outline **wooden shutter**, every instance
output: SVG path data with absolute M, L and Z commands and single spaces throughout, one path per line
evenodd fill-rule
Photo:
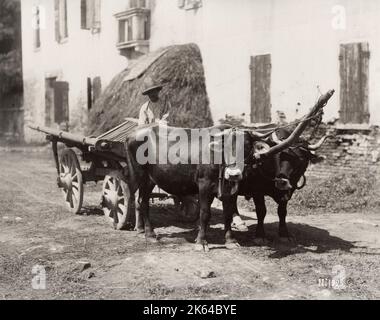
M 369 61 L 370 55 L 368 43 L 351 43 L 349 44 L 342 44 L 340 47 L 340 57 L 339 55 L 340 64 L 340 122 L 344 123 L 355 123 L 359 124 L 364 123 L 369 123 L 370 116 L 369 112 L 368 93 L 369 89 L 368 85 L 369 69 Z
M 100 77 L 95 77 L 93 80 L 92 89 L 93 87 L 93 103 L 95 103 L 98 99 L 100 97 L 102 88 L 101 79 Z
M 67 13 L 67 0 L 60 0 L 60 18 L 61 34 L 61 38 L 67 38 L 68 36 L 68 32 Z
M 87 78 L 87 106 L 88 110 L 91 110 L 92 108 L 93 96 L 92 98 L 93 92 L 92 83 L 91 78 Z
M 87 20 L 87 1 L 89 0 L 81 0 L 81 28 L 84 29 L 88 29 Z
M 38 49 L 41 45 L 40 30 L 40 10 L 39 6 L 35 6 L 37 7 L 34 7 L 34 15 L 35 23 L 34 28 L 35 26 L 34 41 L 34 48 Z
M 99 32 L 101 27 L 101 0 L 92 0 L 94 1 L 93 14 L 93 21 L 92 28 L 97 32 Z
M 64 122 L 64 123 L 69 121 L 69 83 L 65 82 L 58 81 L 54 83 L 54 115 L 55 123 L 61 124 L 60 123 Z
M 271 74 L 271 57 L 269 53 L 265 55 L 260 55 L 251 57 L 251 63 L 250 67 L 251 71 L 251 123 L 271 123 L 271 100 L 270 96 Z
M 92 0 L 86 0 L 86 29 L 91 29 L 93 25 L 94 11 L 94 1 Z
M 60 1 L 58 0 L 53 0 L 56 2 L 54 2 L 55 20 L 55 38 L 57 42 L 60 42 L 61 39 L 60 34 Z

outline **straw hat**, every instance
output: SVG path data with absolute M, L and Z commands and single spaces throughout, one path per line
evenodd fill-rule
M 157 91 L 161 91 L 163 87 L 161 84 L 158 84 L 153 81 L 149 76 L 144 82 L 144 88 L 142 94 L 143 95 L 147 95 L 152 92 Z

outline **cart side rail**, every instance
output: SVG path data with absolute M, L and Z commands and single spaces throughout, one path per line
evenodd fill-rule
M 84 136 L 70 133 L 69 132 L 61 131 L 46 127 L 40 126 L 29 126 L 30 129 L 40 132 L 53 137 L 58 141 L 63 142 L 69 142 L 82 145 L 85 146 L 95 146 L 96 142 L 97 142 L 97 138 L 89 137 Z

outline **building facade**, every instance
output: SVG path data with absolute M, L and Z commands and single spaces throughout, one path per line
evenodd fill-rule
M 354 124 L 359 127 L 380 124 L 380 90 L 376 90 L 380 79 L 380 26 L 377 21 L 380 16 L 380 2 L 376 0 L 269 0 L 109 0 L 32 0 L 22 2 L 25 124 L 34 123 L 53 126 L 68 122 L 70 130 L 80 131 L 86 122 L 86 115 L 96 97 L 114 76 L 140 55 L 167 45 L 195 42 L 200 47 L 204 64 L 207 89 L 214 121 L 224 118 L 226 114 L 243 117 L 246 121 L 261 123 L 276 121 L 279 113 L 289 121 L 304 115 L 314 103 L 320 93 L 335 88 L 336 94 L 325 110 L 325 120 L 340 118 L 341 124 Z M 25 133 L 27 140 L 39 139 L 26 128 Z

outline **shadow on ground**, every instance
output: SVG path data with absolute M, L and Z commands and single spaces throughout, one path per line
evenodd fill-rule
M 332 235 L 327 230 L 305 224 L 288 222 L 288 227 L 289 231 L 292 235 L 294 241 L 281 241 L 278 236 L 278 222 L 274 222 L 265 224 L 265 229 L 268 242 L 264 245 L 272 251 L 269 258 L 279 258 L 294 254 L 305 252 L 322 253 L 335 250 L 339 250 L 348 252 L 355 247 L 354 243 Z M 186 230 L 178 232 L 160 234 L 161 238 L 183 238 L 190 243 L 194 243 L 198 231 L 197 223 L 187 223 L 180 219 L 181 217 L 170 211 L 165 211 L 158 208 L 153 208 L 151 212 L 152 220 L 155 228 L 175 227 Z M 224 231 L 223 229 L 224 223 L 222 210 L 213 209 L 210 227 L 207 234 L 208 243 L 217 245 L 217 248 L 224 246 Z M 253 247 L 257 246 L 254 237 L 256 226 L 255 222 L 248 227 L 248 232 L 241 232 L 235 231 L 234 234 L 239 243 L 243 247 Z M 254 220 L 243 216 L 243 220 Z

